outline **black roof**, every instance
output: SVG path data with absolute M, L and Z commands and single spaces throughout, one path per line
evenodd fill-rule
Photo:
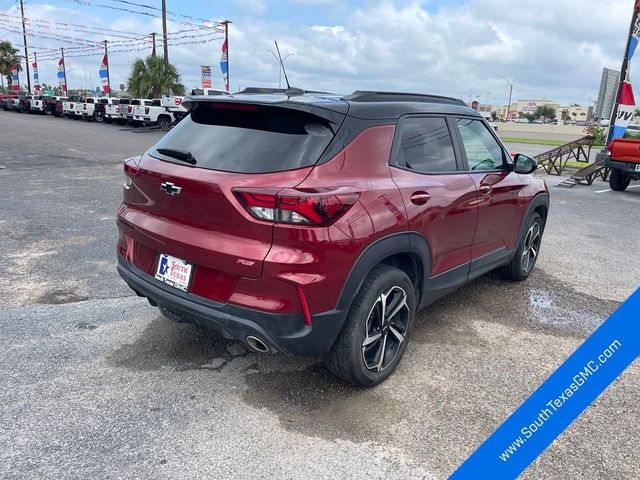
M 424 94 L 396 92 L 356 91 L 348 95 L 292 89 L 291 90 L 257 87 L 250 87 L 229 96 L 189 96 L 184 99 L 183 104 L 188 108 L 190 104 L 204 102 L 235 102 L 271 105 L 280 105 L 287 104 L 293 108 L 305 110 L 310 107 L 320 108 L 362 119 L 396 119 L 402 115 L 414 113 L 436 113 L 459 114 L 481 116 L 476 111 L 468 107 L 462 100 L 450 97 Z

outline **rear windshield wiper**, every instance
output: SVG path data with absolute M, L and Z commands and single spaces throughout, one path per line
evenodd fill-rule
M 190 152 L 164 148 L 160 148 L 155 150 L 161 154 L 183 161 L 190 164 L 194 165 L 198 162 L 196 160 Z

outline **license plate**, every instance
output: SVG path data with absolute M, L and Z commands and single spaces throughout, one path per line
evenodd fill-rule
M 192 266 L 191 264 L 179 258 L 164 254 L 160 254 L 156 271 L 155 278 L 166 284 L 176 288 L 184 292 L 187 292 L 189 285 L 191 276 Z
M 640 164 L 637 164 L 635 167 L 635 171 L 640 172 Z

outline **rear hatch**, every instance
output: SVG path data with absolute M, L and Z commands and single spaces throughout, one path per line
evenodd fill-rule
M 149 151 L 140 161 L 132 176 L 132 185 L 125 193 L 125 208 L 121 218 L 143 236 L 136 239 L 150 249 L 146 252 L 147 262 L 163 253 L 175 256 L 196 265 L 196 275 L 203 266 L 213 278 L 217 273 L 252 278 L 260 278 L 263 261 L 271 247 L 274 223 L 268 220 L 259 220 L 249 214 L 238 195 L 238 190 L 256 192 L 256 196 L 274 194 L 285 188 L 293 188 L 306 177 L 333 139 L 345 115 L 306 106 L 305 111 L 286 105 L 271 105 L 231 102 L 215 102 L 210 100 L 194 106 L 191 113 Z M 148 273 L 153 273 L 153 265 L 142 265 Z

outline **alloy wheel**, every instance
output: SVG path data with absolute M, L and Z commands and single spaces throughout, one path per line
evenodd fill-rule
M 539 223 L 535 222 L 529 229 L 525 238 L 524 246 L 522 254 L 522 268 L 525 273 L 527 273 L 532 269 L 538 254 L 541 241 L 541 228 Z
M 394 286 L 385 293 L 380 294 L 370 311 L 365 327 L 365 334 L 362 346 L 362 358 L 367 369 L 376 372 L 380 372 L 387 368 L 394 361 L 407 334 L 410 316 L 410 311 L 407 301 L 407 294 L 404 289 L 398 286 Z

